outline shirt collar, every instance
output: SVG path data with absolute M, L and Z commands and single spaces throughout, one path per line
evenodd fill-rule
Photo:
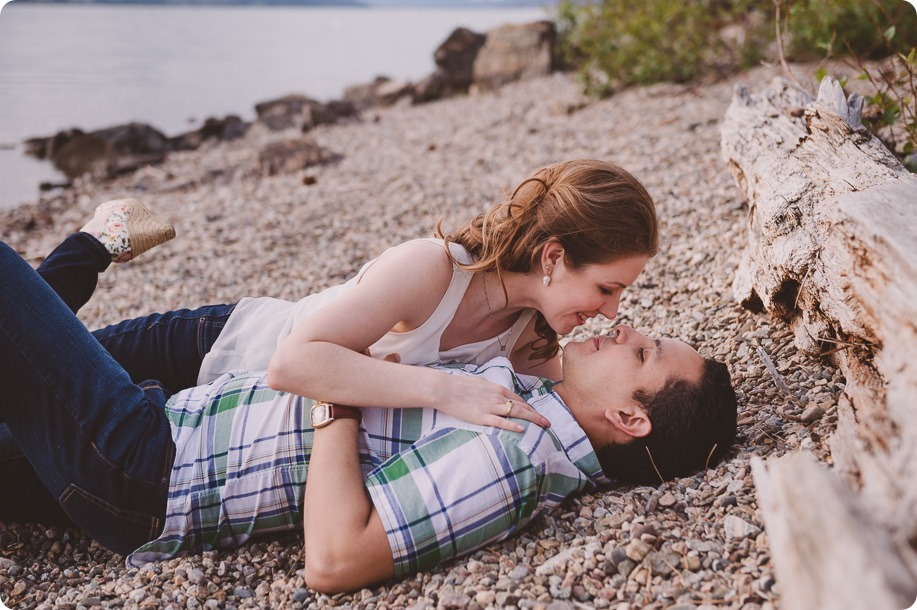
M 531 397 L 525 396 L 528 402 L 551 422 L 550 432 L 557 438 L 571 462 L 592 481 L 597 484 L 607 484 L 611 481 L 605 476 L 595 451 L 585 432 L 579 424 L 569 409 L 553 389 L 554 383 L 544 378 L 537 391 Z

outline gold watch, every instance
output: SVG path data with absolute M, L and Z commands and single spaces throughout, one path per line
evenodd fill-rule
M 362 421 L 362 411 L 358 408 L 324 402 L 318 402 L 310 409 L 310 419 L 311 425 L 315 430 L 326 426 L 337 419 L 355 419 L 358 423 Z

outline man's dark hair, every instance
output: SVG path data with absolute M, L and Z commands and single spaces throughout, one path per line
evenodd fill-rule
M 689 475 L 710 465 L 715 465 L 729 450 L 735 439 L 737 415 L 737 401 L 728 370 L 724 364 L 708 358 L 704 363 L 701 381 L 694 384 L 682 379 L 667 382 L 663 389 L 652 395 L 639 389 L 633 397 L 646 409 L 652 425 L 651 434 L 624 444 L 610 444 L 598 449 L 597 454 L 605 475 L 616 482 L 655 485 L 665 480 Z

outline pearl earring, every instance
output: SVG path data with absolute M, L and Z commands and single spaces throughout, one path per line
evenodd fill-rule
M 549 286 L 551 281 L 551 277 L 548 275 L 544 275 L 542 279 L 542 281 L 545 286 Z

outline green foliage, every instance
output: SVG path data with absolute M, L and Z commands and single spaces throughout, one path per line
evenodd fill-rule
M 789 32 L 787 49 L 789 57 L 795 59 L 819 59 L 827 55 L 844 55 L 851 52 L 865 59 L 875 59 L 887 56 L 890 51 L 907 53 L 910 47 L 917 42 L 917 13 L 911 5 L 901 0 L 794 0 L 786 3 L 789 9 L 787 24 Z
M 907 54 L 901 53 L 892 56 L 878 68 L 871 70 L 860 64 L 862 71 L 858 79 L 870 81 L 875 89 L 875 94 L 866 96 L 866 107 L 863 116 L 864 124 L 883 141 L 890 150 L 902 157 L 913 155 L 917 146 L 917 64 L 917 47 L 911 47 Z M 908 165 L 910 171 L 915 171 L 912 157 Z
M 668 81 L 685 82 L 708 72 L 722 49 L 710 36 L 716 17 L 713 0 L 606 0 L 599 4 L 580 5 L 564 0 L 557 10 L 556 18 L 566 60 L 581 67 L 580 75 L 589 92 L 605 94 L 620 86 Z
M 555 12 L 563 56 L 568 65 L 579 68 L 581 78 L 590 92 L 604 94 L 622 86 L 667 81 L 681 82 L 712 74 L 719 74 L 756 65 L 765 55 L 765 50 L 775 39 L 775 1 L 781 4 L 785 43 L 790 59 L 813 59 L 852 52 L 867 59 L 886 56 L 891 52 L 907 53 L 917 40 L 917 15 L 911 5 L 901 0 L 584 0 L 562 0 Z M 730 38 L 729 31 L 739 31 L 739 36 Z

